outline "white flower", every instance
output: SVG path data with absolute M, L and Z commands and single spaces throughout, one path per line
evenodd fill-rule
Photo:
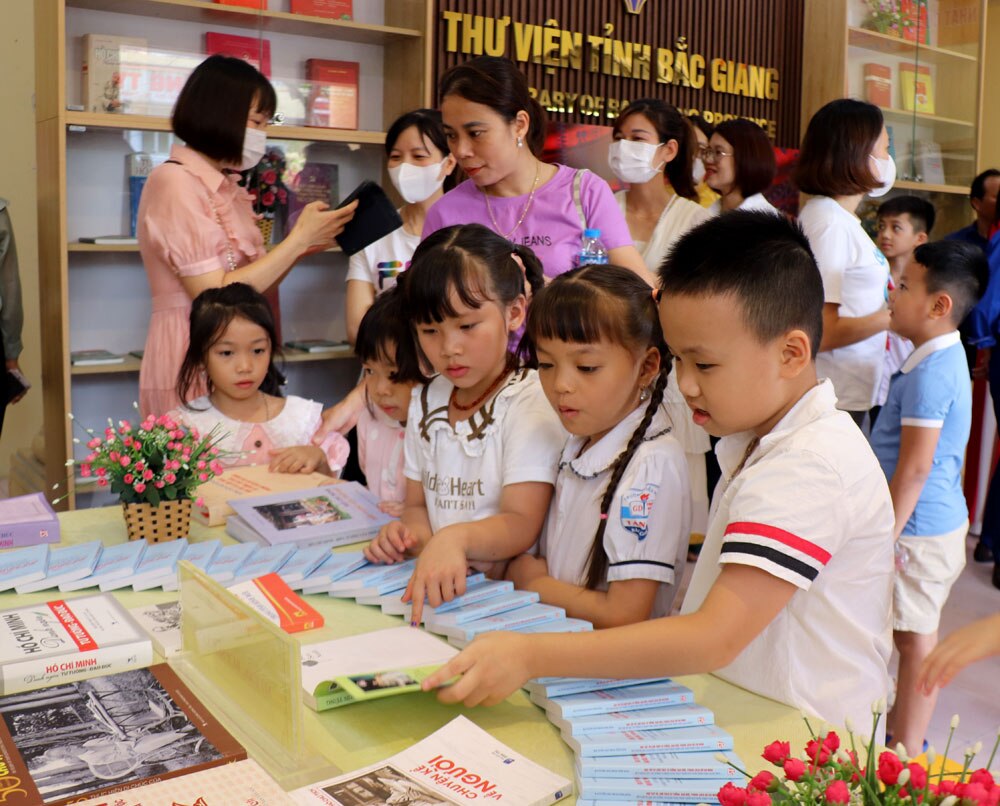
M 895 750 L 896 754 L 899 758 L 904 764 L 908 762 L 909 758 L 904 744 L 900 742 L 896 744 Z
M 910 777 L 910 772 L 909 768 L 905 768 L 899 773 L 898 777 L 897 782 L 899 786 L 903 786 L 909 781 Z
M 933 764 L 937 757 L 936 751 L 933 746 L 929 746 L 926 752 L 927 760 L 929 766 Z
M 954 795 L 948 795 L 938 806 L 954 806 L 958 801 L 958 797 Z
M 850 717 L 845 717 L 845 726 L 846 730 L 850 733 L 854 733 L 854 726 L 853 722 Z
M 951 717 L 950 726 L 951 730 L 954 730 L 958 728 L 960 720 L 958 714 L 956 714 Z
M 714 757 L 718 761 L 722 763 L 729 764 L 729 760 L 724 753 L 716 753 Z

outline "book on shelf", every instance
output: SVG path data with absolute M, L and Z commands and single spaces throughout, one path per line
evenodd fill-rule
M 627 711 L 671 705 L 688 704 L 695 702 L 693 692 L 687 687 L 669 680 L 662 680 L 656 682 L 618 688 L 597 690 L 546 699 L 541 703 L 551 718 L 573 718 L 622 711 Z
M 220 54 L 226 56 L 243 59 L 259 70 L 264 76 L 271 77 L 271 51 L 270 40 L 256 37 L 209 31 L 205 33 L 205 54 L 210 55 Z
M 71 351 L 70 355 L 71 365 L 78 366 L 109 365 L 123 363 L 126 358 L 122 355 L 113 353 L 103 349 L 90 349 L 86 350 Z
M 54 686 L 30 693 L 0 697 L 0 740 L 9 779 L 20 779 L 19 787 L 5 790 L 5 806 L 59 806 L 106 793 L 116 793 L 116 799 L 127 789 L 246 759 L 246 752 L 165 663 Z
M 262 576 L 228 586 L 229 592 L 249 606 L 259 614 L 288 633 L 301 632 L 324 626 L 324 617 L 296 594 L 277 573 L 269 573 Z
M 285 347 L 305 352 L 312 353 L 341 352 L 351 352 L 353 348 L 348 341 L 337 341 L 326 339 L 300 339 L 285 341 Z
M 915 160 L 915 165 L 922 182 L 934 184 L 944 184 L 945 180 L 941 146 L 937 143 L 932 141 L 916 141 L 915 146 L 916 153 Z
M 301 675 L 304 701 L 312 709 L 320 711 L 378 698 L 420 691 L 421 682 L 457 654 L 455 648 L 422 630 L 401 626 L 303 646 L 301 652 Z
M 119 235 L 111 234 L 113 235 L 87 236 L 83 236 L 77 239 L 79 243 L 101 245 L 137 245 L 138 241 L 136 235 L 127 235 L 123 234 Z
M 521 806 L 542 806 L 556 802 L 572 794 L 572 783 L 506 746 L 463 716 L 459 716 L 431 735 L 390 758 L 359 770 L 313 784 L 290 793 L 299 806 L 340 806 L 367 803 L 459 804 L 477 800 L 504 802 Z
M 234 513 L 229 500 L 282 492 L 288 492 L 316 488 L 332 483 L 332 477 L 319 473 L 297 474 L 273 472 L 265 465 L 227 467 L 224 472 L 198 487 L 198 494 L 204 503 L 193 508 L 192 513 L 195 520 L 209 526 L 223 525 L 227 517 Z
M 181 628 L 181 607 L 179 601 L 169 602 L 132 608 L 128 611 L 132 618 L 145 632 L 152 642 L 154 650 L 163 658 L 168 659 L 181 652 L 183 648 Z
M 90 576 L 97 563 L 103 547 L 99 540 L 86 543 L 50 549 L 46 573 L 43 579 L 16 584 L 15 591 L 20 594 L 42 591 L 57 588 L 59 584 Z
M 928 18 L 928 0 L 899 0 L 899 10 L 902 26 L 903 38 L 908 41 L 927 45 L 931 44 L 930 28 Z
M 46 498 L 41 492 L 0 499 L 0 549 L 14 548 L 60 542 L 60 527 L 58 517 Z
M 132 577 L 147 546 L 146 542 L 141 540 L 114 544 L 104 547 L 92 572 L 87 577 L 59 583 L 59 590 L 65 592 L 100 586 L 103 583 Z
M 865 92 L 865 99 L 870 103 L 883 108 L 888 108 L 892 106 L 892 68 L 887 64 L 872 62 L 863 64 Z
M 312 58 L 306 60 L 306 78 L 312 85 L 307 106 L 307 126 L 343 129 L 358 129 L 359 62 Z
M 286 806 L 295 806 L 294 800 L 254 761 L 247 759 L 184 774 L 178 777 L 149 783 L 115 794 L 113 798 L 101 797 L 78 802 L 74 806 L 179 806 L 189 804 L 193 806 Z
M 13 549 L 0 554 L 0 591 L 6 591 L 14 588 L 18 585 L 26 584 L 44 579 L 48 563 L 49 550 L 47 543 Z
M 696 704 L 681 704 L 627 711 L 619 711 L 582 717 L 560 718 L 550 717 L 550 721 L 566 735 L 579 735 L 634 730 L 657 730 L 714 724 L 714 715 L 710 709 Z
M 645 731 L 622 731 L 574 736 L 562 734 L 564 742 L 581 758 L 609 756 L 629 756 L 639 754 L 729 751 L 733 749 L 733 740 L 731 735 L 716 725 Z
M 153 161 L 150 155 L 144 152 L 137 152 L 126 155 L 126 174 L 128 181 L 129 205 L 129 233 L 132 238 L 136 237 L 138 208 L 144 186 L 153 168 Z
M 630 778 L 578 778 L 577 783 L 580 802 L 591 801 L 601 804 L 608 803 L 617 806 L 634 803 L 703 803 L 717 800 L 717 792 L 731 779 L 725 778 L 707 779 L 653 778 L 636 777 Z
M 130 350 L 128 354 L 133 357 L 138 359 L 141 361 L 144 356 L 144 349 L 139 349 L 135 350 Z
M 99 594 L 65 601 L 57 600 L 0 611 L 0 669 L 2 673 L 0 692 L 5 695 L 57 684 L 63 684 L 104 673 L 117 672 L 149 665 L 152 661 L 152 646 L 145 634 L 113 596 Z
M 134 64 L 141 61 L 147 42 L 145 38 L 117 36 L 101 34 L 85 34 L 82 43 L 82 93 L 84 110 L 88 112 L 115 114 L 134 113 L 133 105 L 138 87 L 134 86 Z
M 731 753 L 726 754 L 727 762 L 721 761 L 714 752 L 684 752 L 680 753 L 661 753 L 585 758 L 577 758 L 575 766 L 576 776 L 590 778 L 629 778 L 640 776 L 655 778 L 675 778 L 694 779 L 703 778 L 739 780 L 745 778 L 738 768 L 745 768 L 738 757 Z
M 377 499 L 367 488 L 356 482 L 342 482 L 311 490 L 295 492 L 281 492 L 230 501 L 234 511 L 259 537 L 258 542 L 267 545 L 290 545 L 302 546 L 326 544 L 332 546 L 361 542 L 373 538 L 381 527 L 393 519 L 379 509 Z
M 353 0 L 290 0 L 290 10 L 292 14 L 320 17 L 345 21 L 353 19 Z
M 930 66 L 923 64 L 919 65 L 911 63 L 901 62 L 899 66 L 902 108 L 907 111 L 929 114 L 934 114 L 935 110 L 934 93 L 934 83 Z

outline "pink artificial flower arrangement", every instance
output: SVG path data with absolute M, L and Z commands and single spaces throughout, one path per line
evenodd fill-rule
M 776 772 L 765 770 L 752 777 L 744 788 L 729 782 L 718 791 L 718 801 L 723 806 L 769 806 L 773 804 L 885 806 L 997 806 L 1000 802 L 1000 787 L 989 770 L 1000 744 L 999 736 L 985 768 L 972 771 L 972 760 L 982 746 L 967 749 L 960 773 L 946 772 L 947 755 L 958 720 L 957 715 L 951 721 L 951 731 L 939 769 L 934 773 L 936 754 L 928 749 L 926 767 L 909 759 L 903 746 L 876 754 L 875 742 L 863 745 L 860 756 L 853 730 L 849 724 L 850 749 L 841 746 L 840 737 L 833 731 L 817 734 L 806 719 L 812 739 L 805 745 L 803 758 L 793 756 L 789 741 L 775 741 L 764 748 L 762 757 L 777 768 Z M 883 702 L 873 706 L 873 736 L 885 707 Z

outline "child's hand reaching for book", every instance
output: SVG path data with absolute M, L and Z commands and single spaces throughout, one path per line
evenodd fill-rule
M 402 598 L 402 602 L 412 602 L 411 625 L 420 624 L 425 601 L 432 607 L 436 607 L 443 603 L 465 593 L 468 564 L 464 547 L 455 535 L 446 535 L 442 540 L 440 534 L 427 543 L 421 552 L 411 579 Z
M 392 521 L 381 528 L 378 534 L 364 550 L 364 555 L 369 562 L 380 564 L 394 564 L 404 561 L 407 557 L 407 552 L 416 545 L 417 539 L 413 532 L 400 521 Z
M 492 706 L 504 700 L 532 677 L 527 661 L 530 656 L 525 635 L 509 632 L 495 632 L 479 636 L 462 652 L 423 681 L 422 688 L 426 691 L 441 687 L 437 698 L 444 703 L 462 703 L 470 708 L 479 705 Z M 459 678 L 450 685 L 444 685 L 455 677 Z
M 325 454 L 321 448 L 311 445 L 306 445 L 280 449 L 270 450 L 271 458 L 269 468 L 271 472 L 288 473 L 310 473 L 316 471 L 329 475 L 330 471 Z

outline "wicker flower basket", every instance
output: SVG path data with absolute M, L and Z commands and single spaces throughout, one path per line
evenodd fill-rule
M 148 503 L 122 503 L 129 541 L 144 540 L 148 543 L 165 542 L 188 537 L 189 533 L 192 504 L 191 499 L 160 502 L 159 506 L 154 506 Z

